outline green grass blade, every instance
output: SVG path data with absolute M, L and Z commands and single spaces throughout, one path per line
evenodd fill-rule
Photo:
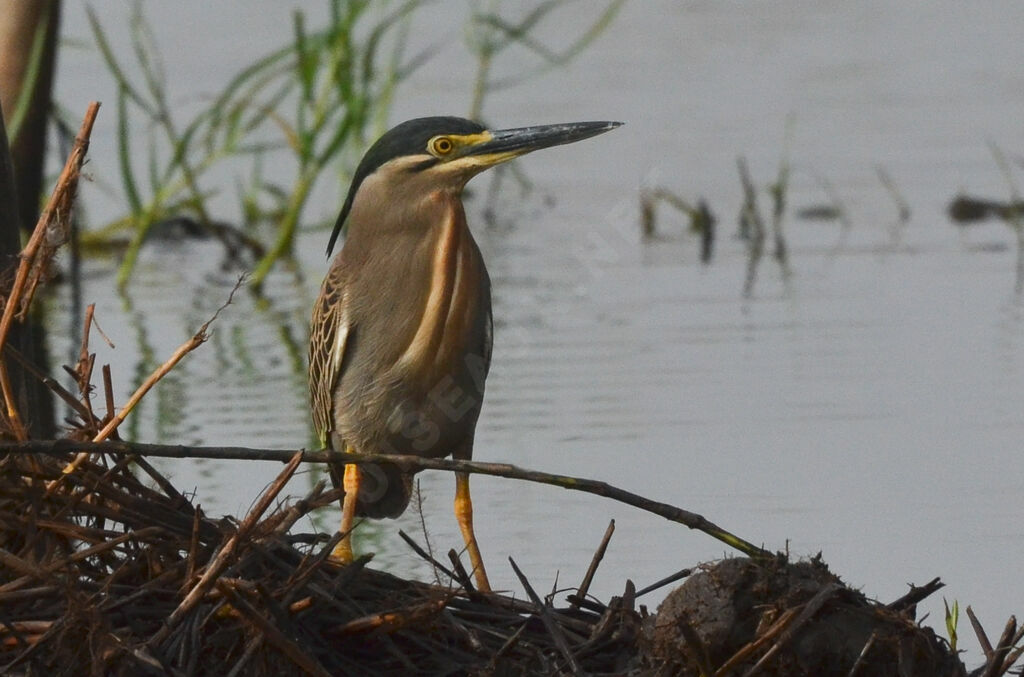
M 98 21 L 92 8 L 90 6 L 87 10 L 87 15 L 96 43 L 107 66 L 119 87 L 124 89 L 125 95 L 152 117 L 156 116 L 153 108 L 132 85 L 130 81 L 125 75 L 112 50 L 104 32 Z
M 25 72 L 22 78 L 15 107 L 10 118 L 7 122 L 7 132 L 9 141 L 12 145 L 17 139 L 25 119 L 28 114 L 41 72 L 45 50 L 52 3 L 46 3 L 40 15 L 34 33 Z
M 145 19 L 140 3 L 133 6 L 130 21 L 130 28 L 132 47 L 141 70 L 143 78 L 150 96 L 155 103 L 161 119 L 167 117 L 166 102 L 166 79 L 155 37 L 151 27 Z
M 300 10 L 296 10 L 293 14 L 293 43 L 296 56 L 296 71 L 301 87 L 301 100 L 308 103 L 313 100 L 314 83 L 317 71 L 319 50 L 315 51 L 310 50 L 306 37 L 304 22 L 304 13 Z
M 135 180 L 132 166 L 130 125 L 127 104 L 130 95 L 124 86 L 119 86 L 117 103 L 118 145 L 118 159 L 125 196 L 133 214 L 138 215 L 141 210 L 141 200 Z

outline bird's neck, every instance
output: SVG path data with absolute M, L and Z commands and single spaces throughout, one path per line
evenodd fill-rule
M 477 300 L 477 291 L 472 283 L 479 278 L 479 256 L 466 223 L 465 213 L 459 197 L 446 191 L 439 191 L 430 197 L 440 209 L 441 217 L 431 225 L 431 256 L 429 276 L 429 289 L 421 318 L 412 339 L 400 360 L 409 364 L 446 364 L 445 356 L 462 349 L 461 343 L 467 331 Z

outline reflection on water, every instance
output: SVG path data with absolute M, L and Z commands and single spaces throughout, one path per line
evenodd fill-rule
M 958 232 L 943 213 L 958 189 L 1004 198 L 1007 188 L 984 143 L 991 137 L 1010 150 L 1024 147 L 1019 118 L 1024 96 L 1018 71 L 1022 6 L 949 6 L 789 2 L 779 6 L 663 2 L 627 5 L 611 39 L 598 42 L 576 67 L 490 101 L 502 125 L 590 118 L 625 119 L 627 126 L 597 143 L 548 151 L 521 164 L 537 188 L 523 196 L 509 183 L 495 207 L 500 225 L 486 227 L 479 198 L 468 211 L 492 275 L 496 325 L 494 360 L 476 443 L 476 458 L 601 479 L 705 515 L 748 540 L 804 556 L 819 551 L 848 581 L 885 601 L 905 593 L 905 583 L 943 576 L 949 597 L 971 604 L 988 625 L 1024 608 L 1015 563 L 1024 559 L 1024 533 L 1019 514 L 1024 388 L 1024 305 L 1014 293 L 1015 237 L 998 222 Z M 267 283 L 267 303 L 242 294 L 215 323 L 211 340 L 182 363 L 131 418 L 131 436 L 139 440 L 290 448 L 312 444 L 303 367 L 309 311 L 322 273 L 325 232 L 311 232 L 300 243 L 301 274 L 282 269 Z M 641 587 L 695 561 L 723 555 L 718 542 L 596 497 L 490 478 L 475 478 L 476 525 L 494 586 L 519 589 L 504 559 L 513 554 L 537 588 L 578 582 L 611 517 L 618 527 L 592 589 L 599 596 L 618 594 L 627 575 Z M 220 270 L 216 245 L 196 243 L 147 251 L 127 302 L 114 295 L 109 262 L 90 262 L 84 295 L 117 348 L 111 352 L 94 339 L 98 363 L 113 362 L 119 401 L 224 302 L 236 276 Z M 762 264 L 752 299 L 743 299 L 744 245 L 731 237 L 741 196 L 734 159 L 744 153 L 755 177 L 773 177 L 788 115 L 793 112 L 791 206 L 842 200 L 851 222 L 786 221 L 793 277 L 786 284 L 768 260 Z M 721 227 L 714 264 L 700 266 L 697 239 L 665 220 L 665 238 L 640 243 L 636 192 L 643 181 L 708 199 Z M 194 487 L 206 510 L 244 511 L 279 468 L 258 464 L 167 461 L 162 467 L 184 488 Z M 396 525 L 423 540 L 419 515 L 412 511 L 397 521 L 363 525 L 362 547 L 376 551 L 375 565 L 430 576 L 398 537 Z M 462 545 L 451 510 L 453 478 L 431 472 L 421 476 L 426 530 L 436 552 Z M 396 119 L 438 111 L 436 84 L 447 80 L 454 56 L 442 52 L 398 97 Z M 894 200 L 878 178 L 881 164 L 912 208 L 912 221 L 894 234 Z M 294 480 L 299 495 L 320 476 L 312 471 Z M 941 626 L 941 598 L 921 606 Z M 332 528 L 336 516 L 325 510 L 320 528 Z M 62 289 L 53 305 L 59 311 L 70 302 Z M 102 135 L 92 151 L 102 163 Z M 78 349 L 57 344 L 55 355 Z

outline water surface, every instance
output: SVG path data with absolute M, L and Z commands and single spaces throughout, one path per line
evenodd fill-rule
M 986 144 L 993 141 L 1018 162 L 1024 142 L 1020 3 L 664 2 L 629 3 L 609 32 L 571 66 L 491 96 L 484 109 L 489 121 L 502 126 L 581 119 L 621 119 L 628 125 L 606 136 L 519 161 L 537 189 L 523 194 L 509 184 L 499 199 L 497 224 L 482 218 L 483 177 L 467 210 L 493 277 L 496 321 L 494 361 L 477 436 L 476 458 L 599 479 L 700 513 L 749 540 L 804 557 L 819 552 L 849 583 L 886 602 L 939 575 L 947 584 L 944 595 L 971 604 L 991 632 L 1024 606 L 1018 574 L 1024 550 L 1020 508 L 1024 387 L 1024 302 L 1014 293 L 1015 235 L 997 222 L 958 232 L 943 211 L 958 190 L 1005 199 L 1010 191 Z M 327 264 L 322 255 L 328 232 L 311 229 L 300 242 L 301 276 L 282 269 L 270 279 L 266 307 L 244 294 L 218 319 L 210 344 L 190 356 L 146 401 L 130 432 L 138 440 L 290 448 L 311 444 L 302 368 L 309 310 Z M 505 558 L 512 554 L 538 589 L 577 584 L 610 518 L 618 527 L 592 589 L 601 597 L 619 593 L 627 576 L 642 586 L 692 563 L 722 556 L 726 547 L 698 533 L 597 497 L 498 479 L 474 479 L 478 531 L 495 586 L 519 589 Z M 235 274 L 219 270 L 217 247 L 200 243 L 156 246 L 145 254 L 128 303 L 114 295 L 110 261 L 91 261 L 84 295 L 117 349 L 95 348 L 113 366 L 120 398 L 223 303 Z M 289 7 L 267 2 L 240 17 L 230 7 L 190 2 L 149 6 L 182 107 L 197 93 L 213 92 L 244 63 L 288 38 Z M 770 257 L 764 261 L 752 296 L 744 299 L 745 246 L 733 236 L 741 195 L 734 164 L 744 154 L 759 185 L 769 184 L 784 156 L 792 164 L 791 206 L 842 200 L 852 226 L 786 219 L 793 275 L 785 280 Z M 442 2 L 419 14 L 412 34 L 428 43 L 453 41 L 399 91 L 392 122 L 422 114 L 463 112 L 469 104 L 472 67 L 460 46 L 463 3 Z M 243 512 L 279 468 L 273 465 L 170 461 L 160 465 L 213 512 Z M 699 264 L 697 240 L 669 208 L 661 208 L 660 238 L 646 243 L 639 236 L 638 190 L 663 185 L 692 200 L 704 196 L 720 219 L 718 250 L 711 266 Z M 60 96 L 75 111 L 90 97 L 105 99 L 92 150 L 93 171 L 112 180 L 115 167 L 113 93 L 92 55 L 61 59 Z M 447 475 L 423 474 L 424 518 L 433 546 L 442 552 L 462 544 L 450 510 L 454 481 Z M 404 574 L 431 575 L 395 536 L 398 527 L 421 534 L 419 515 L 367 526 L 376 564 Z M 912 209 L 911 222 L 898 229 L 895 205 L 875 173 L 886 168 Z M 580 23 L 590 5 L 578 2 L 545 37 Z M 112 202 L 88 185 L 82 195 L 100 221 Z M 313 213 L 327 223 L 340 205 L 337 194 L 324 194 Z M 496 64 L 499 73 L 516 74 L 530 55 L 511 52 Z M 79 8 L 69 6 L 65 31 L 84 38 Z M 941 594 L 921 606 L 941 628 Z M 298 494 L 314 479 L 308 473 L 292 482 Z M 53 305 L 68 308 L 64 290 Z M 70 351 L 57 337 L 56 355 Z

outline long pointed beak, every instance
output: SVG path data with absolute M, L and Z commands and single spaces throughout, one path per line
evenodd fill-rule
M 496 164 L 533 151 L 554 146 L 576 142 L 604 133 L 622 125 L 622 122 L 602 121 L 579 122 L 536 126 L 492 131 L 488 132 L 490 138 L 479 144 L 466 149 L 465 155 L 485 156 L 487 164 Z

